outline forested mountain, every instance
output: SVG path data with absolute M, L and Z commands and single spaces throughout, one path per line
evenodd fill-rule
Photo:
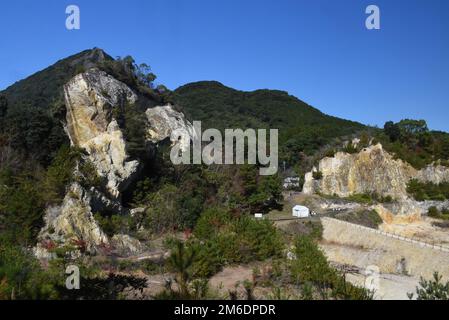
M 352 134 L 366 128 L 365 126 L 359 123 L 330 116 L 323 113 L 313 107 L 284 91 L 272 90 L 258 90 L 251 92 L 240 91 L 227 87 L 220 83 L 212 81 L 205 81 L 185 85 L 175 90 L 176 101 L 182 106 L 186 114 L 190 119 L 202 121 L 205 128 L 216 128 L 222 130 L 226 128 L 264 128 L 279 129 L 281 157 L 291 164 L 296 163 L 300 151 L 310 155 L 335 138 Z

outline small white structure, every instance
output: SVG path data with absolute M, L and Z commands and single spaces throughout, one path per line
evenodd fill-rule
M 293 207 L 292 212 L 293 216 L 299 218 L 306 218 L 310 216 L 310 212 L 309 208 L 299 205 L 297 205 Z
M 261 213 L 255 213 L 255 215 L 254 215 L 256 219 L 263 219 L 263 214 Z

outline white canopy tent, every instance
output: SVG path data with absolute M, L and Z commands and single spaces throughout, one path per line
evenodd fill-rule
M 292 212 L 293 216 L 299 218 L 306 218 L 310 216 L 310 212 L 309 208 L 299 205 L 297 205 L 293 207 Z

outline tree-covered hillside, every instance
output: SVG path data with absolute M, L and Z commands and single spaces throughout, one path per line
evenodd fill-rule
M 298 163 L 301 151 L 310 156 L 319 149 L 329 143 L 335 138 L 352 134 L 366 128 L 362 124 L 326 115 L 313 107 L 286 92 L 274 90 L 259 90 L 251 92 L 239 91 L 225 86 L 218 82 L 210 81 L 187 84 L 175 90 L 175 99 L 191 120 L 202 121 L 204 128 L 216 128 L 220 130 L 228 128 L 279 129 L 281 158 L 286 161 L 289 166 Z

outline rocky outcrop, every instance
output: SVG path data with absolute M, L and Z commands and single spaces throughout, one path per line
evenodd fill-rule
M 118 255 L 125 256 L 137 255 L 145 251 L 146 249 L 144 245 L 142 245 L 140 241 L 127 235 L 123 234 L 119 234 L 112 237 L 111 242 L 113 246 L 115 251 Z
M 438 165 L 431 165 L 419 171 L 416 178 L 421 181 L 427 182 L 431 182 L 437 184 L 444 182 L 448 182 L 449 180 L 449 168 L 444 166 Z
M 109 244 L 109 240 L 93 217 L 91 204 L 93 196 L 77 183 L 73 183 L 70 187 L 61 205 L 48 207 L 44 216 L 45 226 L 41 231 L 38 238 L 39 242 L 36 251 L 36 255 L 40 258 L 47 258 L 51 256 L 50 251 L 53 248 L 68 244 L 73 245 L 77 244 L 85 246 L 82 250 L 92 254 L 96 254 L 100 246 Z
M 83 149 L 87 152 L 89 159 L 95 167 L 99 176 L 107 180 L 106 188 L 114 198 L 119 198 L 120 192 L 137 172 L 139 165 L 138 160 L 130 161 L 126 152 L 126 146 L 122 131 L 113 115 L 114 110 L 121 111 L 126 105 L 135 103 L 137 97 L 129 87 L 103 72 L 96 69 L 92 69 L 87 72 L 77 75 L 64 87 L 67 110 L 67 131 L 73 145 Z
M 306 173 L 303 192 L 307 194 L 320 193 L 330 195 L 336 195 L 342 197 L 347 197 L 355 194 L 374 193 L 382 197 L 390 196 L 397 200 L 404 201 L 408 199 L 407 190 L 407 183 L 413 178 L 428 182 L 439 183 L 443 181 L 449 181 L 449 169 L 441 166 L 431 166 L 419 171 L 401 160 L 396 159 L 382 148 L 382 145 L 378 144 L 364 149 L 360 152 L 356 154 L 351 154 L 340 152 L 336 153 L 334 157 L 321 159 L 317 168 L 313 168 L 312 172 Z M 317 171 L 321 172 L 322 177 L 314 180 L 313 171 Z
M 181 113 L 174 110 L 173 106 L 169 105 L 151 108 L 147 109 L 146 114 L 149 125 L 148 132 L 148 138 L 153 142 L 159 142 L 169 138 L 173 145 L 179 143 L 180 145 L 180 150 L 184 151 L 188 149 L 192 138 L 195 137 L 195 131 L 191 123 L 186 120 L 184 114 Z
M 136 239 L 124 234 L 116 235 L 110 238 L 103 232 L 93 216 L 94 212 L 107 212 L 117 214 L 132 214 L 140 211 L 138 209 L 129 211 L 121 206 L 121 194 L 137 174 L 140 165 L 138 160 L 130 160 L 126 151 L 126 140 L 115 116 L 122 114 L 126 107 L 136 103 L 138 96 L 125 84 L 97 69 L 92 69 L 76 76 L 64 86 L 67 111 L 67 121 L 66 130 L 73 146 L 80 148 L 85 152 L 83 161 L 89 161 L 104 184 L 101 191 L 92 186 L 82 186 L 77 182 L 72 183 L 61 205 L 47 208 L 44 219 L 45 225 L 38 238 L 39 242 L 35 250 L 35 256 L 48 259 L 53 257 L 51 249 L 67 245 L 79 246 L 79 251 L 95 254 L 104 249 L 121 256 L 135 255 L 145 251 L 145 247 Z M 175 144 L 181 143 L 181 151 L 188 147 L 194 134 L 193 126 L 187 121 L 182 113 L 175 111 L 171 105 L 148 108 L 144 116 L 147 121 L 145 129 L 148 133 L 147 141 L 157 143 L 168 138 Z M 77 167 L 75 176 L 85 176 Z

